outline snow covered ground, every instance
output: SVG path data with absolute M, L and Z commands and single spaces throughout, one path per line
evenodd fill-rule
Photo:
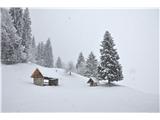
M 120 82 L 116 84 L 120 84 L 112 87 L 101 86 L 95 87 L 89 87 L 86 83 L 88 79 L 79 75 L 74 73 L 70 76 L 66 74 L 64 70 L 60 69 L 56 72 L 56 68 L 44 68 L 37 65 L 31 64 L 18 64 L 16 65 L 2 65 L 2 112 L 158 112 L 159 103 L 158 99 L 158 95 L 155 95 L 141 92 L 128 86 L 124 85 Z M 46 72 L 54 77 L 59 77 L 59 86 L 45 86 L 43 87 L 34 85 L 30 77 L 33 71 L 37 66 L 42 72 Z

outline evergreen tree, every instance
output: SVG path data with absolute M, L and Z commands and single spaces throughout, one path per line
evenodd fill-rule
M 16 32 L 18 36 L 22 38 L 23 28 L 23 9 L 21 8 L 10 8 L 9 12 L 12 18 L 12 20 L 13 24 L 17 31 Z
M 31 54 L 31 41 L 32 37 L 31 30 L 31 21 L 29 13 L 29 9 L 27 7 L 24 11 L 23 20 L 23 29 L 22 38 L 23 52 L 25 54 L 23 59 L 22 62 L 27 62 L 31 59 L 29 57 L 31 56 L 28 54 Z
M 52 48 L 51 44 L 50 39 L 48 39 L 44 47 L 44 66 L 47 67 L 52 68 L 53 66 L 53 57 Z
M 41 42 L 39 43 L 38 44 L 38 45 L 36 49 L 36 53 L 35 58 L 37 64 L 43 66 L 44 66 L 44 44 L 45 43 Z
M 18 42 L 18 45 L 16 49 L 17 50 L 17 54 L 18 62 L 22 62 L 23 54 L 23 46 L 21 45 L 22 41 L 23 26 L 23 9 L 21 8 L 10 8 L 9 11 L 10 14 L 12 19 L 12 22 L 16 30 L 16 33 L 20 38 Z
M 40 65 L 41 52 L 41 50 L 40 46 L 41 48 L 40 44 L 39 42 L 36 48 L 36 57 L 35 55 L 36 58 L 35 59 L 37 64 Z
M 106 31 L 104 36 L 104 40 L 102 42 L 101 46 L 102 48 L 100 49 L 101 57 L 100 65 L 98 67 L 98 76 L 99 80 L 108 80 L 108 83 L 115 81 L 118 81 L 123 79 L 122 70 L 121 64 L 120 66 L 118 59 L 119 61 L 119 56 L 115 49 L 114 48 L 115 45 L 111 36 L 109 32 L 107 31 Z
M 34 63 L 36 62 L 35 57 L 36 59 L 36 47 L 35 38 L 33 36 L 31 44 L 31 52 L 30 56 L 31 54 L 30 59 L 31 57 L 30 61 Z
M 94 54 L 92 53 L 94 52 L 91 52 L 88 57 L 87 61 L 86 62 L 86 67 L 85 74 L 84 75 L 88 77 L 97 77 L 97 63 L 98 65 L 97 60 Z
M 42 42 L 40 42 L 39 47 L 39 65 L 44 66 L 45 66 L 45 59 L 44 61 L 45 57 L 45 44 Z
M 43 42 L 41 42 L 38 44 L 36 49 L 35 60 L 37 64 L 43 66 L 51 68 L 53 67 L 53 56 L 51 43 L 49 38 L 46 43 L 45 45 Z
M 17 36 L 15 27 L 13 25 L 11 17 L 7 9 L 1 8 L 1 62 L 5 64 L 12 64 L 17 63 L 19 62 L 18 57 L 18 49 L 16 48 L 19 48 L 19 42 L 20 38 Z
M 85 69 L 85 61 L 82 51 L 79 55 L 76 66 L 77 72 L 78 73 L 82 75 L 84 75 Z
M 21 45 L 22 41 L 23 26 L 23 9 L 21 8 L 10 8 L 9 11 L 10 14 L 12 19 L 12 22 L 16 30 L 16 33 L 20 38 L 18 42 L 17 40 L 18 44 L 18 45 L 16 49 L 17 50 L 17 54 L 18 62 L 22 62 L 23 54 L 23 46 Z
M 56 67 L 59 68 L 63 68 L 62 62 L 60 57 L 58 57 L 56 63 Z

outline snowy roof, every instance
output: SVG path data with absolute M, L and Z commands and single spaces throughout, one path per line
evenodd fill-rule
M 94 82 L 98 82 L 98 81 L 95 77 L 90 77 L 90 80 L 91 78 Z
M 37 68 L 43 76 L 43 77 L 47 77 L 58 78 L 59 76 L 59 75 L 56 71 L 56 69 L 52 68 L 47 68 L 39 66 Z
M 31 77 L 34 78 L 43 78 L 43 76 L 39 70 L 40 69 L 36 69 L 32 74 Z

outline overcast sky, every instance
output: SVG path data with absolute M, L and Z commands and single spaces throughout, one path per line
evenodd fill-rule
M 32 32 L 37 42 L 42 41 L 46 41 L 49 37 L 52 43 L 54 58 L 55 61 L 58 55 L 60 56 L 64 62 L 72 61 L 75 63 L 80 51 L 84 52 L 85 59 L 92 50 L 99 59 L 100 53 L 99 54 L 100 44 L 103 39 L 104 34 L 107 29 L 110 32 L 114 40 L 117 49 L 120 56 L 120 62 L 123 66 L 124 76 L 129 79 L 131 84 L 137 86 L 141 89 L 153 93 L 158 92 L 158 10 L 154 9 L 150 10 L 143 9 L 139 10 L 129 10 L 125 9 L 117 10 L 74 10 L 70 9 L 66 10 L 62 9 L 30 9 L 31 16 L 32 22 Z

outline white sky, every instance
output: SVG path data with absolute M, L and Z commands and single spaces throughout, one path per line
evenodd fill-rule
M 158 10 L 154 9 L 129 10 L 125 9 L 117 10 L 119 9 L 107 10 L 86 10 L 58 9 L 30 9 L 31 16 L 32 22 L 32 32 L 35 37 L 36 41 L 46 41 L 48 37 L 51 39 L 53 49 L 54 59 L 55 61 L 57 58 L 57 56 L 60 56 L 64 62 L 72 61 L 76 63 L 79 52 L 83 52 L 86 58 L 92 50 L 98 59 L 99 55 L 100 43 L 103 39 L 103 35 L 107 29 L 111 34 L 114 39 L 115 44 L 121 59 L 120 60 L 121 65 L 122 63 L 125 78 L 128 78 L 129 83 L 134 86 L 138 86 L 138 88 L 148 92 L 154 93 L 158 93 L 158 21 Z

